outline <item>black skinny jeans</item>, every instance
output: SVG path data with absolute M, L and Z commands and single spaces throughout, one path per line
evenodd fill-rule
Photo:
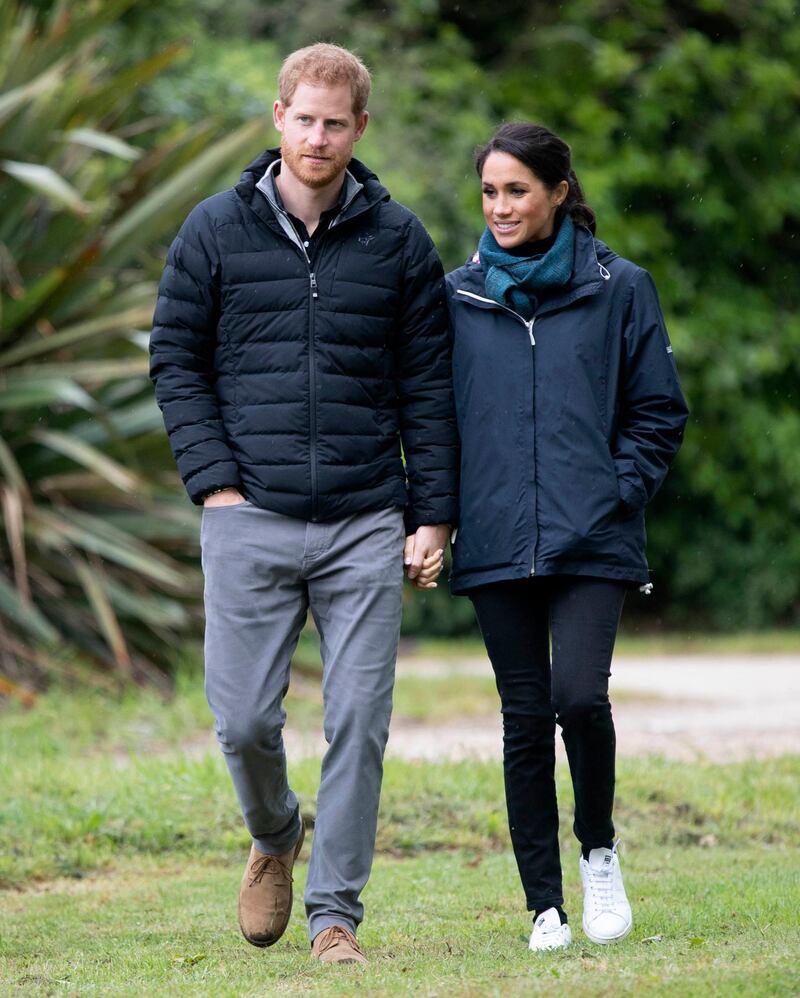
M 582 845 L 590 849 L 609 844 L 615 835 L 612 817 L 615 782 L 615 734 L 608 693 L 611 659 L 626 589 L 625 583 L 592 577 L 552 576 L 484 585 L 469 591 L 496 678 L 503 717 L 505 787 L 511 838 L 529 911 L 563 904 L 555 778 L 555 723 L 560 724 L 570 767 L 575 799 L 574 833 Z

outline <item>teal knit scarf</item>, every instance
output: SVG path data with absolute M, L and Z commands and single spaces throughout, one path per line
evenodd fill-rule
M 544 290 L 563 286 L 570 280 L 574 263 L 574 226 L 570 217 L 566 216 L 561 224 L 555 242 L 546 254 L 527 257 L 516 256 L 501 248 L 487 226 L 479 242 L 479 257 L 485 273 L 485 288 L 488 296 L 500 304 L 510 308 L 528 320 L 532 318 L 538 306 L 538 294 Z

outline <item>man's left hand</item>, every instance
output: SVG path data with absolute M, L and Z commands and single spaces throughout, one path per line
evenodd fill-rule
M 415 534 L 406 537 L 404 556 L 404 562 L 409 579 L 416 588 L 424 590 L 437 588 L 436 580 L 442 570 L 444 553 L 450 533 L 450 526 L 445 524 L 419 526 Z

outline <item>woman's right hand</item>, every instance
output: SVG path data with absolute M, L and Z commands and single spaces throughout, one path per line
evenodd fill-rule
M 422 565 L 418 574 L 411 582 L 416 588 L 421 590 L 437 588 L 437 579 L 443 568 L 443 550 L 439 549 L 423 560 Z

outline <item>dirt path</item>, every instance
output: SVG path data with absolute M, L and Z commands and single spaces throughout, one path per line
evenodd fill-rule
M 619 756 L 655 754 L 673 759 L 690 761 L 700 759 L 722 762 L 787 754 L 800 754 L 800 655 L 773 654 L 728 656 L 686 655 L 615 658 L 611 689 Z M 386 756 L 409 759 L 457 759 L 470 757 L 499 760 L 502 756 L 502 729 L 496 702 L 487 704 L 487 714 L 435 724 L 417 723 L 398 716 L 394 717 Z M 480 657 L 446 660 L 411 657 L 398 660 L 398 676 L 492 676 L 488 660 Z M 322 756 L 326 746 L 319 731 L 301 732 L 292 726 L 291 719 L 284 733 L 288 757 Z M 193 756 L 218 749 L 211 733 L 182 747 Z M 560 759 L 565 758 L 560 738 L 556 740 Z
M 653 753 L 676 759 L 725 761 L 800 752 L 800 655 L 751 655 L 723 657 L 711 656 L 629 657 L 615 659 L 611 684 L 619 754 L 629 756 Z M 405 758 L 457 758 L 462 757 L 501 758 L 502 739 L 499 715 L 430 728 L 402 722 L 393 725 L 387 754 Z M 490 675 L 489 661 L 478 658 L 452 661 L 407 659 L 398 663 L 399 674 L 434 675 Z

